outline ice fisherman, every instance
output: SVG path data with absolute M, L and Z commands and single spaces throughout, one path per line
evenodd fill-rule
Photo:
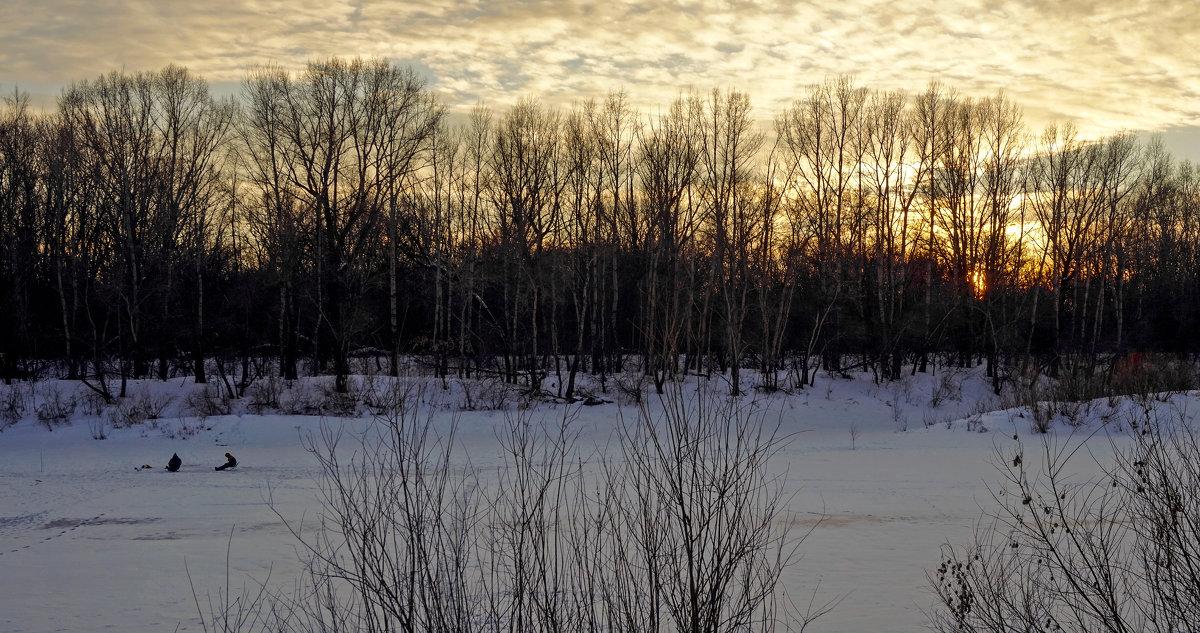
M 214 468 L 215 470 L 220 471 L 237 466 L 237 460 L 231 453 L 225 452 L 226 462 L 222 465 Z

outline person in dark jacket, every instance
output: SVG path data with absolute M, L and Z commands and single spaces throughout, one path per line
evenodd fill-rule
M 175 452 L 168 462 L 167 467 L 168 472 L 174 472 L 178 471 L 182 464 L 180 457 Z
M 237 466 L 237 460 L 232 454 L 227 452 L 224 456 L 228 459 L 224 464 L 215 468 L 215 470 L 220 471 Z

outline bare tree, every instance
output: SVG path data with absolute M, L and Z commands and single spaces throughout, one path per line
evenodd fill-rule
M 703 223 L 711 259 L 710 288 L 720 297 L 723 347 L 722 356 L 730 374 L 730 390 L 733 395 L 741 394 L 740 366 L 745 348 L 745 327 L 750 289 L 750 259 L 761 219 L 756 212 L 752 188 L 754 160 L 763 143 L 763 134 L 755 130 L 748 96 L 743 93 L 714 91 L 705 102 L 700 132 L 699 190 L 706 215 Z
M 979 106 L 981 110 L 984 158 L 983 192 L 986 221 L 983 275 L 976 283 L 985 298 L 984 312 L 988 361 L 987 371 L 993 382 L 993 390 L 998 396 L 1003 386 L 1003 374 L 999 368 L 1001 347 L 1012 348 L 1015 340 L 1002 341 L 1001 337 L 1016 326 L 1021 310 L 1010 298 L 1021 288 L 1025 229 L 1014 209 L 1021 187 L 1026 143 L 1024 128 L 1019 108 L 1002 93 L 981 102 Z
M 449 372 L 449 359 L 453 337 L 452 318 L 454 294 L 451 286 L 457 273 L 453 261 L 458 240 L 456 217 L 461 218 L 460 210 L 462 183 L 461 161 L 458 155 L 462 145 L 462 137 L 443 124 L 430 137 L 429 161 L 424 173 L 426 178 L 414 188 L 414 195 L 405 198 L 405 203 L 416 207 L 415 227 L 408 230 L 412 235 L 417 268 L 432 269 L 433 300 L 432 329 L 429 336 L 435 375 L 445 381 Z M 400 279 L 399 274 L 398 224 L 391 224 L 389 240 L 389 293 L 390 323 L 392 331 L 391 374 L 397 376 L 400 359 L 399 304 Z
M 88 173 L 86 149 L 80 141 L 76 131 L 59 116 L 51 116 L 41 120 L 42 140 L 37 161 L 43 171 L 43 199 L 41 234 L 49 259 L 51 293 L 56 301 L 54 320 L 61 328 L 62 349 L 69 379 L 78 379 L 86 375 L 85 361 L 96 356 L 86 353 L 86 340 L 96 341 L 98 337 L 86 337 L 79 332 L 86 327 L 81 321 L 84 305 L 94 283 L 104 246 L 98 235 L 97 190 L 99 186 Z M 107 388 L 101 388 L 100 393 L 107 393 Z
M 460 157 L 462 177 L 459 198 L 460 216 L 457 221 L 458 231 L 462 238 L 457 260 L 461 269 L 459 283 L 460 292 L 458 350 L 462 362 L 460 376 L 467 377 L 467 365 L 466 358 L 469 350 L 476 349 L 476 339 L 483 341 L 483 323 L 494 322 L 494 317 L 479 293 L 479 262 L 485 241 L 488 212 L 486 192 L 488 185 L 487 161 L 491 151 L 492 123 L 490 111 L 480 105 L 473 109 L 468 124 L 462 129 L 463 147 Z M 479 320 L 480 325 L 472 329 L 473 315 L 488 316 Z
M 813 323 L 802 358 L 799 385 L 809 383 L 809 362 L 826 333 L 831 317 L 837 319 L 836 305 L 842 297 L 846 282 L 846 270 L 854 242 L 863 237 L 853 235 L 852 229 L 860 219 L 856 210 L 863 211 L 861 196 L 856 196 L 857 187 L 862 184 L 860 166 L 868 145 L 859 136 L 866 100 L 866 90 L 855 86 L 852 78 L 844 76 L 810 88 L 807 96 L 790 107 L 775 122 L 784 155 L 787 193 L 793 203 L 789 216 L 793 234 L 804 236 L 810 265 L 817 272 L 818 306 L 811 318 Z M 826 346 L 825 363 L 827 369 L 840 370 L 840 356 L 834 348 Z
M 307 224 L 301 208 L 300 192 L 291 182 L 289 174 L 291 156 L 285 136 L 285 99 L 290 81 L 288 75 L 279 69 L 263 68 L 249 76 L 243 86 L 242 118 L 238 127 L 245 150 L 241 153 L 241 166 L 248 188 L 252 188 L 254 195 L 244 197 L 243 208 L 248 232 L 255 238 L 250 243 L 256 246 L 257 267 L 265 272 L 277 292 L 275 344 L 278 352 L 279 373 L 287 380 L 298 378 L 299 342 L 300 334 L 298 300 L 301 290 L 301 267 L 304 260 Z
M 869 149 L 866 157 L 870 167 L 867 171 L 875 212 L 873 224 L 875 281 L 881 375 L 889 379 L 899 378 L 904 350 L 901 342 L 906 330 L 904 319 L 907 295 L 905 291 L 912 280 L 908 264 L 915 246 L 918 221 L 915 205 L 918 190 L 917 183 L 922 182 L 931 166 L 926 161 L 912 160 L 914 154 L 908 128 L 910 113 L 905 95 L 894 93 L 873 93 L 868 106 Z
M 1063 315 L 1069 292 L 1075 282 L 1086 276 L 1085 269 L 1096 240 L 1103 203 L 1103 155 L 1101 146 L 1082 144 L 1072 123 L 1062 126 L 1051 124 L 1044 132 L 1042 138 L 1042 152 L 1032 165 L 1031 190 L 1026 193 L 1044 239 L 1039 274 L 1044 274 L 1051 293 L 1050 374 L 1057 378 L 1064 352 L 1064 318 L 1073 314 Z M 1075 331 L 1068 326 L 1065 333 L 1069 336 Z
M 0 376 L 7 385 L 25 373 L 23 364 L 32 354 L 30 325 L 35 319 L 32 293 L 38 260 L 37 253 L 39 236 L 40 184 L 38 154 L 40 129 L 30 109 L 28 95 L 14 90 L 13 96 L 4 98 L 5 108 L 0 123 L 0 226 L 5 227 L 0 242 L 0 296 L 7 307 L 0 318 Z
M 60 102 L 60 114 L 79 134 L 93 162 L 90 169 L 100 188 L 101 198 L 98 209 L 101 213 L 105 239 L 115 256 L 111 261 L 117 268 L 106 279 L 113 304 L 117 306 L 115 319 L 122 371 L 121 396 L 125 394 L 125 379 L 131 374 L 142 377 L 148 369 L 148 352 L 143 335 L 147 311 L 154 285 L 151 278 L 162 252 L 155 249 L 154 222 L 158 143 L 155 134 L 154 76 L 150 74 L 129 75 L 114 72 L 90 82 L 81 82 L 71 87 Z M 125 368 L 126 360 L 132 363 L 132 369 Z
M 601 231 L 601 197 L 599 183 L 601 168 L 596 138 L 591 132 L 587 109 L 590 105 L 573 109 L 564 120 L 564 169 L 563 212 L 560 248 L 566 256 L 566 280 L 575 330 L 572 345 L 566 348 L 570 354 L 567 364 L 568 375 L 565 382 L 560 378 L 558 383 L 563 396 L 569 403 L 575 400 L 576 379 L 583 361 L 589 352 L 589 338 L 602 326 L 597 322 L 594 301 L 597 287 L 601 282 L 599 235 Z
M 634 144 L 638 135 L 638 116 L 624 91 L 613 91 L 608 94 L 603 104 L 588 109 L 590 123 L 595 140 L 600 168 L 597 194 L 602 198 L 597 208 L 602 215 L 600 222 L 604 235 L 600 240 L 604 245 L 599 265 L 606 268 L 607 286 L 603 288 L 606 292 L 594 302 L 596 310 L 604 316 L 598 321 L 597 352 L 594 359 L 603 380 L 606 373 L 619 372 L 623 366 L 620 335 L 628 319 L 621 319 L 622 289 L 632 287 L 622 283 L 622 249 L 636 253 L 642 246 L 645 230 L 643 217 L 634 195 L 636 174 Z M 598 293 L 603 286 L 597 286 Z
M 615 372 L 630 396 L 691 371 L 726 374 L 734 391 L 745 391 L 742 366 L 757 365 L 764 389 L 806 386 L 821 367 L 834 373 L 869 367 L 878 381 L 899 378 L 905 361 L 921 372 L 942 353 L 966 365 L 985 358 L 996 392 L 1013 377 L 1012 358 L 1041 358 L 1049 370 L 1095 383 L 1127 350 L 1196 347 L 1196 169 L 1124 134 L 1086 143 L 1069 127 L 1051 126 L 1038 144 L 1026 142 L 1020 109 L 1005 96 L 968 99 L 935 82 L 917 96 L 871 91 L 842 76 L 811 87 L 774 121 L 778 141 L 765 153 L 744 94 L 718 91 L 681 97 L 663 114 L 642 118 L 622 91 L 559 114 L 530 97 L 496 119 L 480 105 L 462 126 L 445 125 L 443 108 L 411 70 L 379 62 L 331 60 L 292 74 L 271 66 L 250 73 L 238 102 L 214 100 L 203 80 L 177 66 L 146 74 L 113 73 L 71 86 L 54 115 L 33 114 L 17 92 L 4 111 L 0 185 L 5 225 L 2 291 L 13 307 L 0 368 L 8 380 L 45 366 L 61 366 L 111 398 L 105 378 L 190 373 L 203 382 L 212 361 L 240 392 L 275 362 L 282 377 L 327 373 L 345 390 L 353 354 L 374 351 L 378 370 L 399 375 L 404 351 L 432 354 L 431 371 L 447 382 L 455 355 L 460 378 L 490 373 L 572 400 L 580 372 L 596 374 L 602 392 Z
M 490 162 L 491 193 L 496 214 L 493 220 L 494 239 L 502 252 L 505 328 L 509 349 L 506 355 L 506 376 L 513 383 L 522 367 L 528 372 L 530 390 L 540 389 L 540 371 L 537 361 L 540 332 L 541 288 L 536 277 L 545 251 L 550 245 L 548 239 L 558 220 L 563 182 L 559 168 L 560 136 L 560 119 L 557 113 L 546 109 L 536 101 L 526 99 L 514 106 L 498 126 Z
M 268 201 L 281 211 L 291 192 L 297 194 L 305 226 L 310 232 L 316 296 L 312 298 L 319 314 L 318 329 L 329 337 L 337 390 L 345 392 L 351 343 L 366 319 L 358 298 L 375 281 L 370 261 L 375 260 L 383 242 L 397 245 L 397 200 L 410 174 L 418 169 L 425 142 L 440 120 L 441 111 L 425 92 L 423 83 L 412 70 L 379 62 L 333 60 L 310 64 L 298 82 L 280 70 L 267 69 L 248 79 L 247 90 L 255 104 L 255 116 L 248 121 L 258 129 L 246 137 L 254 146 L 256 172 L 269 189 Z M 390 241 L 379 234 L 386 216 Z M 322 348 L 317 344 L 314 355 L 319 358 Z
M 646 275 L 642 297 L 642 323 L 647 369 L 651 375 L 657 392 L 661 394 L 666 378 L 678 371 L 678 359 L 691 322 L 695 271 L 694 263 L 699 217 L 691 193 L 697 182 L 700 157 L 693 126 L 698 122 L 698 115 L 689 111 L 697 103 L 680 97 L 675 100 L 667 114 L 643 127 L 640 135 L 638 168 L 649 215 L 649 224 L 645 242 L 647 254 Z
M 937 81 L 930 83 L 925 91 L 916 97 L 910 128 L 918 160 L 930 167 L 923 172 L 927 179 L 913 183 L 921 190 L 921 200 L 924 206 L 923 241 L 925 262 L 923 316 L 923 340 L 920 351 L 920 359 L 914 370 L 926 372 L 935 333 L 933 289 L 937 278 L 937 268 L 940 243 L 937 233 L 937 219 L 942 203 L 942 195 L 935 177 L 936 169 L 950 148 L 946 122 L 958 99 L 957 94 L 947 90 Z
M 158 132 L 161 136 L 161 189 L 157 214 L 159 248 L 164 251 L 165 287 L 160 299 L 162 325 L 169 326 L 177 298 L 173 288 L 182 272 L 176 269 L 184 264 L 174 252 L 180 251 L 189 255 L 194 293 L 186 304 L 194 306 L 194 329 L 191 358 L 196 383 L 206 382 L 205 369 L 205 264 L 213 244 L 213 231 L 230 224 L 218 216 L 228 205 L 232 193 L 222 180 L 227 177 L 225 144 L 234 120 L 234 105 L 231 101 L 218 102 L 210 96 L 207 84 L 181 67 L 169 66 L 156 76 L 159 116 Z M 165 346 L 159 349 L 159 378 L 165 379 L 172 350 Z

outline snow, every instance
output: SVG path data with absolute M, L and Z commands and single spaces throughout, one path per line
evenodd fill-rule
M 207 601 L 228 587 L 291 586 L 301 570 L 296 542 L 279 517 L 307 525 L 319 512 L 316 459 L 304 451 L 299 437 L 323 423 L 319 417 L 245 413 L 205 418 L 187 414 L 186 395 L 201 388 L 179 380 L 134 385 L 172 401 L 163 419 L 106 431 L 107 439 L 92 439 L 104 416 L 75 412 L 72 422 L 49 431 L 30 414 L 0 433 L 0 630 L 14 633 L 56 631 L 202 631 L 193 591 L 207 616 Z M 793 599 L 804 604 L 815 590 L 818 603 L 843 598 L 841 604 L 809 630 L 832 632 L 923 632 L 933 596 L 926 588 L 925 569 L 937 568 L 941 544 L 967 542 L 1000 479 L 994 461 L 1015 449 L 1014 434 L 1027 448 L 1040 442 L 1027 409 L 993 398 L 979 370 L 946 373 L 918 375 L 894 384 L 875 385 L 866 374 L 848 379 L 820 375 L 816 385 L 798 393 L 756 397 L 753 405 L 778 416 L 791 439 L 773 466 L 786 471 L 797 532 L 811 530 L 784 582 Z M 457 417 L 461 458 L 483 468 L 498 461 L 499 411 L 459 411 L 461 384 L 443 392 L 432 382 L 436 425 L 447 425 Z M 1120 443 L 1145 401 L 1123 398 L 1086 404 L 1077 429 L 1058 420 L 1051 435 L 1095 444 L 1094 454 L 1110 453 L 1109 442 Z M 609 442 L 619 415 L 633 415 L 631 404 L 619 402 L 575 408 L 581 444 Z M 1192 392 L 1149 403 L 1187 417 L 1200 409 L 1200 393 Z M 545 403 L 534 413 L 555 419 L 566 405 Z M 235 470 L 216 472 L 228 450 L 240 461 Z M 184 460 L 180 472 L 168 473 L 164 466 L 173 452 Z M 1074 464 L 1085 478 L 1099 467 L 1086 460 Z M 364 418 L 324 420 L 328 424 L 364 425 Z M 63 382 L 59 389 L 75 394 L 75 384 Z

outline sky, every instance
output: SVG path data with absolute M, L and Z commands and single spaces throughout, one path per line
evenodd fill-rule
M 623 88 L 644 113 L 665 109 L 681 91 L 732 88 L 749 92 L 759 120 L 768 121 L 813 84 L 840 74 L 851 74 L 866 88 L 919 92 L 934 79 L 966 96 L 985 97 L 1002 90 L 1024 109 L 1027 123 L 1036 134 L 1047 122 L 1073 120 L 1086 138 L 1118 132 L 1160 133 L 1173 153 L 1200 161 L 1200 8 L 1191 0 L 985 0 L 902 2 L 891 0 L 842 0 L 834 2 L 595 0 L 362 0 L 5 0 L 0 9 L 0 91 L 10 94 L 16 85 L 47 105 L 73 80 L 93 78 L 112 69 L 151 70 L 176 62 L 207 78 L 216 92 L 235 93 L 248 70 L 267 62 L 298 69 L 310 60 L 334 56 L 380 57 L 418 69 L 452 109 L 465 110 L 480 102 L 501 110 L 526 95 L 552 105 L 565 105 Z

